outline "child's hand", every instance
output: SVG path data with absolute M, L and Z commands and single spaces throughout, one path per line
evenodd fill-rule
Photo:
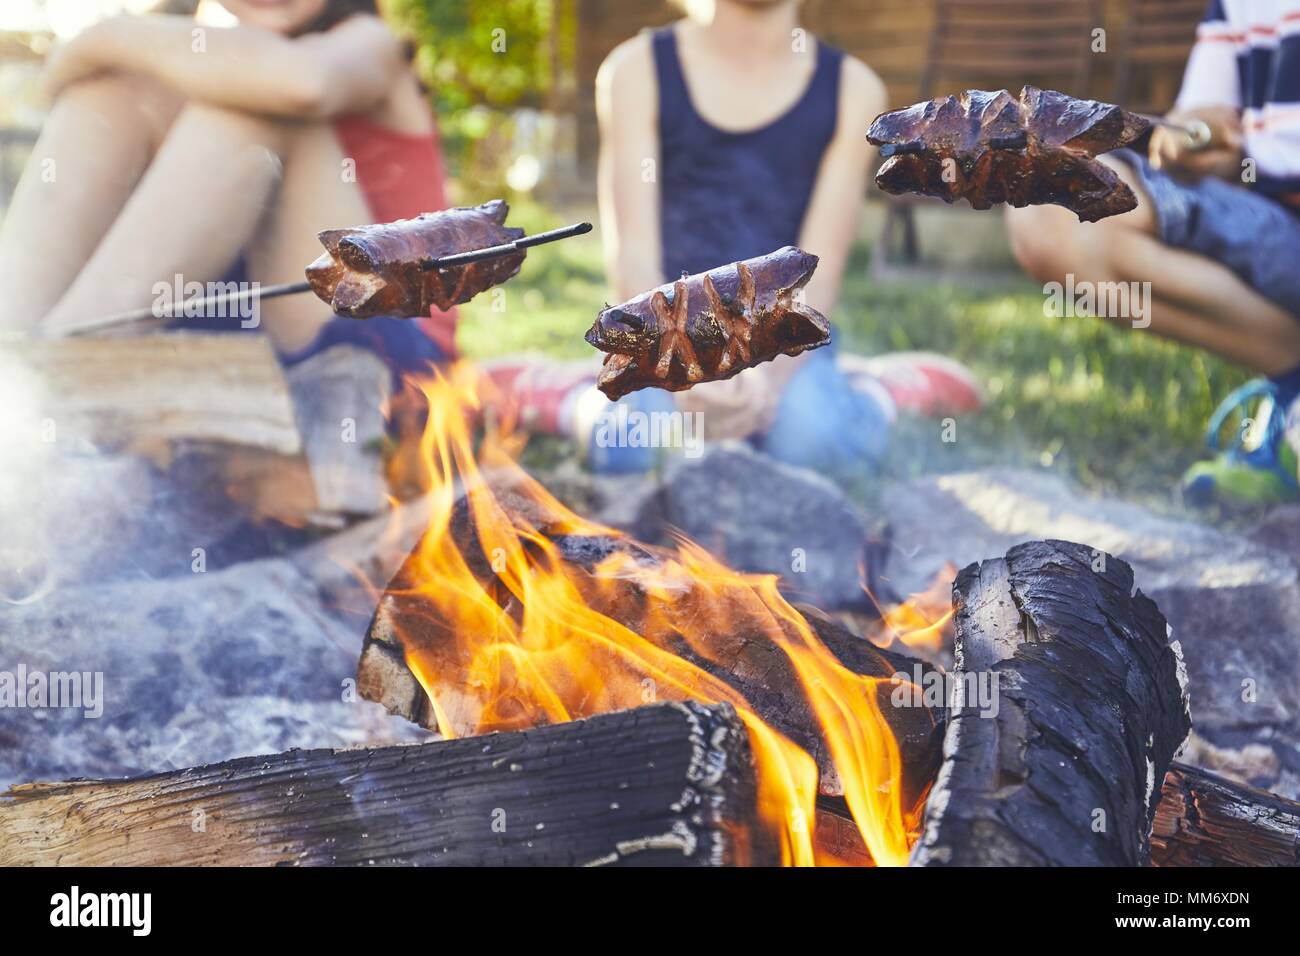
M 1209 145 L 1201 149 L 1193 150 L 1186 134 L 1180 130 L 1161 126 L 1155 128 L 1150 138 L 1149 157 L 1153 168 L 1174 171 L 1179 170 L 1201 176 L 1210 175 L 1231 180 L 1240 178 L 1244 141 L 1239 110 L 1228 106 L 1213 106 L 1169 113 L 1166 118 L 1174 123 L 1200 120 L 1207 124 L 1211 132 Z

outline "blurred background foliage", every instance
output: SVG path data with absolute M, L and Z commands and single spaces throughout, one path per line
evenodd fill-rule
M 476 0 L 458 3 L 423 0 L 381 0 L 386 17 L 415 47 L 416 70 L 430 91 L 450 169 L 470 198 L 501 193 L 519 147 L 521 116 L 535 116 L 550 106 L 557 76 L 567 75 L 575 54 L 574 5 L 563 0 Z

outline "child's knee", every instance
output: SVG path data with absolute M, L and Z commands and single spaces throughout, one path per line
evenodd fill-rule
M 146 76 L 123 72 L 104 72 L 74 83 L 60 94 L 54 108 L 89 110 L 98 121 L 116 129 L 127 122 L 144 123 L 158 139 L 164 134 L 184 105 L 184 100 L 170 88 Z
M 782 394 L 774 421 L 759 443 L 765 453 L 787 464 L 830 471 L 871 467 L 883 457 L 888 445 L 891 417 L 870 395 L 854 389 L 835 366 L 831 352 L 806 363 L 792 379 Z
M 302 125 L 278 118 L 207 103 L 188 102 L 167 135 L 169 142 L 183 140 L 190 145 L 220 144 L 219 149 L 228 161 L 231 170 L 255 183 L 276 183 L 282 178 L 285 159 L 292 150 Z

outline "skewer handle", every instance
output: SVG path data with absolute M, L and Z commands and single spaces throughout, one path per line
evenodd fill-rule
M 1213 132 L 1207 123 L 1199 119 L 1195 119 L 1184 121 L 1172 121 L 1161 117 L 1143 116 L 1154 125 L 1161 126 L 1184 134 L 1188 150 L 1195 152 L 1203 150 L 1211 144 L 1213 137 Z
M 116 325 L 153 318 L 173 318 L 189 309 L 200 308 L 205 315 L 212 307 L 252 299 L 262 300 L 301 293 L 311 289 L 310 283 L 303 281 L 262 287 L 256 287 L 232 293 L 223 293 L 203 298 L 188 299 L 174 303 L 166 310 L 157 310 L 152 306 L 88 320 L 67 331 L 67 335 L 75 335 Z

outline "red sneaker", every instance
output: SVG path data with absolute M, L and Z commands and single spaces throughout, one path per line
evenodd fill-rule
M 599 371 L 599 364 L 588 359 L 564 362 L 537 356 L 515 356 L 484 362 L 481 367 L 499 391 L 502 401 L 516 408 L 520 425 L 529 431 L 546 434 L 567 435 L 572 401 L 579 390 L 595 384 Z
M 933 353 L 914 351 L 888 353 L 870 357 L 840 354 L 838 361 L 840 368 L 850 380 L 867 377 L 876 379 L 889 394 L 900 412 L 925 417 L 943 417 L 972 413 L 980 410 L 984 404 L 983 392 L 972 372 L 958 361 Z

